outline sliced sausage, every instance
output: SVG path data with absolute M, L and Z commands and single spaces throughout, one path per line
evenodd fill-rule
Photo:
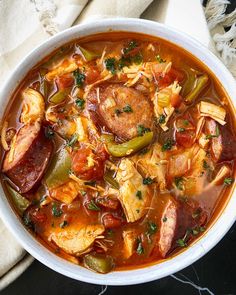
M 152 129 L 153 125 L 153 109 L 150 102 L 146 96 L 142 93 L 136 89 L 124 86 L 117 84 L 113 84 L 106 87 L 101 87 L 98 95 L 97 91 L 91 92 L 88 98 L 91 101 L 95 101 L 97 96 L 98 106 L 97 111 L 103 123 L 111 132 L 115 134 L 119 137 L 123 139 L 130 139 L 138 135 L 137 129 L 138 125 L 142 125 L 146 128 Z
M 48 162 L 53 149 L 53 145 L 51 141 L 45 137 L 44 132 L 40 125 L 38 121 L 33 124 L 28 124 L 19 129 L 18 133 L 16 134 L 16 138 L 9 152 L 8 151 L 3 162 L 3 171 L 19 189 L 21 193 L 27 192 L 33 188 L 36 183 L 40 180 L 43 174 Z
M 165 206 L 164 206 L 161 220 L 160 229 L 160 235 L 158 245 L 159 243 L 159 251 L 162 257 L 164 258 L 167 254 L 171 248 L 175 234 L 176 234 L 177 218 L 178 207 L 176 202 L 172 197 L 168 196 L 167 200 L 165 202 Z

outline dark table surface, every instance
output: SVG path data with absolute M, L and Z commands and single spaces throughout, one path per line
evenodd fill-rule
M 236 222 L 231 229 L 218 245 L 202 258 L 192 265 L 172 276 L 167 277 L 160 280 L 138 285 L 117 287 L 111 286 L 104 286 L 92 285 L 71 279 L 59 274 L 48 268 L 36 260 L 20 277 L 4 290 L 1 293 L 1 295 L 26 295 L 30 294 L 37 295 L 70 295 L 74 294 L 81 295 L 101 295 L 103 294 L 108 295 L 133 294 L 137 295 L 146 294 L 150 295 L 154 294 L 169 295 L 204 295 L 208 294 L 227 295 L 236 295 Z M 227 9 L 228 13 L 236 7 L 236 0 L 231 0 L 231 4 Z

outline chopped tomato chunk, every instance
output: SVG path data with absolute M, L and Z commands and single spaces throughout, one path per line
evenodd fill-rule
M 105 214 L 102 218 L 102 221 L 106 229 L 107 228 L 115 228 L 121 226 L 122 222 L 122 220 L 118 218 L 113 216 L 114 215 L 107 213 L 109 214 Z
M 191 147 L 194 142 L 195 138 L 195 132 L 193 131 L 188 131 L 178 132 L 178 130 L 175 134 L 177 144 L 182 145 L 180 146 L 187 147 L 185 148 Z
M 74 152 L 72 159 L 72 169 L 75 173 L 77 175 L 82 179 L 87 180 L 97 180 L 102 178 L 104 173 L 104 155 L 100 156 L 101 155 L 94 154 L 92 150 L 88 148 L 82 148 Z
M 60 91 L 61 90 L 72 86 L 74 82 L 74 79 L 71 73 L 67 74 L 65 74 L 56 78 L 56 83 Z
M 97 67 L 93 66 L 91 66 L 87 68 L 86 73 L 86 83 L 91 84 L 95 82 L 95 81 L 99 79 L 100 73 Z

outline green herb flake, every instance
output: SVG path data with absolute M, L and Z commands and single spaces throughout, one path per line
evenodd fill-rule
M 140 200 L 142 199 L 142 193 L 139 189 L 136 193 L 136 197 Z
M 187 243 L 183 240 L 185 239 L 178 239 L 176 242 L 179 247 L 186 247 L 187 245 Z
M 45 129 L 45 134 L 46 138 L 51 139 L 53 138 L 55 133 L 54 132 L 54 131 L 51 126 L 47 126 Z
M 162 114 L 161 116 L 160 114 L 159 121 L 158 119 L 159 124 L 164 124 L 165 122 L 166 117 Z
M 183 124 L 186 126 L 190 125 L 189 124 L 189 121 L 187 120 L 183 120 Z
M 148 128 L 143 125 L 138 125 L 137 128 L 137 132 L 139 136 L 142 136 L 143 134 L 151 131 L 150 128 Z
M 128 113 L 133 112 L 133 111 L 130 105 L 128 104 L 124 107 L 123 108 L 123 112 L 124 112 Z
M 183 132 L 185 131 L 185 128 L 178 128 L 178 132 L 182 133 Z
M 81 98 L 78 98 L 78 100 L 77 98 L 75 102 L 77 106 L 78 107 L 82 109 L 84 108 L 85 100 Z
M 150 221 L 147 223 L 148 227 L 147 232 L 149 235 L 154 235 L 152 234 L 156 233 L 157 229 L 157 226 L 154 222 Z
M 126 55 L 130 52 L 135 48 L 138 47 L 138 43 L 134 40 L 133 40 L 129 42 L 128 46 L 123 49 L 123 53 Z
M 219 131 L 219 127 L 217 125 L 216 127 L 216 133 L 214 134 L 210 134 L 206 135 L 205 139 L 206 138 L 207 139 L 215 138 L 219 137 L 220 133 Z
M 116 110 L 114 111 L 117 116 L 119 116 L 122 112 L 122 111 L 118 109 L 114 109 Z
M 85 75 L 82 73 L 81 73 L 79 69 L 78 69 L 73 72 L 74 79 L 75 77 L 76 86 L 81 87 L 82 87 L 85 80 Z
M 114 235 L 114 231 L 112 229 L 108 229 L 107 231 L 107 235 L 108 237 L 112 237 Z
M 165 222 L 167 221 L 167 217 L 165 215 L 164 218 L 163 217 L 162 221 Z
M 173 145 L 175 144 L 174 140 L 170 139 L 165 140 L 167 141 L 162 145 L 162 151 L 164 151 L 171 150 Z
M 157 54 L 156 59 L 159 63 L 163 63 L 167 61 L 163 59 L 162 59 L 160 55 L 158 55 Z
M 138 209 L 135 210 L 137 211 L 135 212 L 140 213 L 140 210 Z
M 60 223 L 60 228 L 64 228 L 69 225 L 68 224 L 68 223 L 65 219 L 64 221 Z
M 142 63 L 143 61 L 143 57 L 141 53 L 139 51 L 139 53 L 133 56 L 132 59 L 133 63 L 134 63 L 138 65 Z
M 93 199 L 87 204 L 87 208 L 90 210 L 96 211 L 100 211 L 100 206 L 99 208 Z
M 229 177 L 224 179 L 224 184 L 228 186 L 232 185 L 232 184 L 234 181 L 234 179 Z
M 55 202 L 52 206 L 52 212 L 53 216 L 58 217 L 60 217 L 61 216 L 63 212 L 58 206 Z
M 183 190 L 183 179 L 184 181 L 183 177 L 175 177 L 175 178 L 174 182 L 178 190 Z
M 149 185 L 153 183 L 154 181 L 152 178 L 148 177 L 147 178 L 143 178 L 143 184 L 145 185 Z
M 210 167 L 206 160 L 203 160 L 203 167 L 205 170 L 210 169 Z
M 114 75 L 116 72 L 116 59 L 114 58 L 109 58 L 105 60 L 105 65 L 106 69 L 112 73 Z
M 83 197 L 84 196 L 86 195 L 86 191 L 82 190 L 81 189 L 80 193 Z
M 137 238 L 137 247 L 136 251 L 138 255 L 144 254 L 144 250 L 141 239 L 139 238 Z

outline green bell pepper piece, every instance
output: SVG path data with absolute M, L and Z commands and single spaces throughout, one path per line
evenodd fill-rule
M 114 178 L 112 175 L 111 171 L 107 171 L 104 173 L 104 177 L 103 177 L 106 182 L 110 184 L 113 188 L 118 189 L 119 189 L 119 184 Z
M 84 257 L 84 264 L 90 269 L 96 272 L 103 273 L 103 274 L 106 273 L 110 272 L 114 266 L 113 260 L 111 256 L 95 255 L 89 254 Z
M 68 89 L 64 89 L 60 90 L 54 94 L 49 98 L 49 102 L 51 103 L 58 104 L 62 102 L 64 99 L 65 101 L 66 96 L 68 95 L 69 91 Z
M 207 84 L 209 78 L 208 77 L 205 73 L 204 75 L 203 75 L 198 78 L 197 79 L 196 84 L 193 90 L 185 97 L 185 101 L 188 103 L 190 103 L 197 98 L 197 97 Z
M 148 132 L 140 136 L 136 137 L 126 142 L 119 144 L 115 143 L 113 135 L 102 134 L 101 139 L 107 146 L 107 148 L 110 154 L 115 157 L 121 157 L 130 155 L 140 150 L 146 146 L 152 141 L 153 137 L 153 132 Z
M 101 55 L 94 52 L 88 50 L 80 46 L 79 47 L 79 48 L 84 57 L 86 61 L 90 61 L 100 56 Z
M 59 151 L 59 152 L 55 154 L 53 158 L 50 166 L 44 178 L 44 181 L 49 189 L 55 188 L 55 187 L 59 186 L 64 183 L 69 179 L 69 175 L 71 167 L 71 158 L 68 152 L 65 148 L 64 148 Z
M 10 195 L 14 205 L 18 213 L 22 216 L 23 216 L 24 211 L 29 207 L 30 203 L 30 201 L 23 196 L 12 188 L 9 184 L 6 184 L 7 189 Z

